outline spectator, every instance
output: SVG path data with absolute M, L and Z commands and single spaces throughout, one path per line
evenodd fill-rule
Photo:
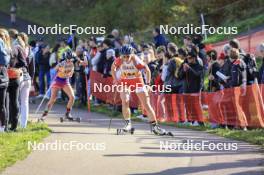
M 71 49 L 67 44 L 64 38 L 63 38 L 59 40 L 60 46 L 59 50 L 58 51 L 58 61 L 60 61 L 63 57 L 63 53 L 68 50 L 72 50 Z
M 207 52 L 208 61 L 209 65 L 208 64 L 209 77 L 208 75 L 209 82 L 209 86 L 208 88 L 209 92 L 214 92 L 220 90 L 220 85 L 217 80 L 217 77 L 216 72 L 220 70 L 220 66 L 217 60 L 217 52 L 214 50 L 210 50 L 212 51 Z
M 241 64 L 244 64 L 246 73 L 244 76 L 246 76 L 247 81 L 247 85 L 250 85 L 256 82 L 257 82 L 257 68 L 256 61 L 254 55 L 250 54 L 246 54 L 244 50 L 240 48 L 240 44 L 238 40 L 236 39 L 232 39 L 229 43 L 229 45 L 233 48 L 238 49 L 239 53 L 239 57 L 242 62 L 244 62 Z M 245 80 L 245 77 L 244 78 Z
M 188 52 L 187 56 L 187 60 L 183 63 L 179 71 L 178 76 L 180 78 L 184 80 L 184 84 L 183 89 L 184 93 L 200 93 L 202 87 L 203 71 L 203 67 L 198 63 L 197 58 L 197 54 L 195 50 L 191 50 L 191 52 Z
M 232 48 L 230 53 L 231 63 L 232 61 L 231 74 L 231 86 L 234 87 L 241 86 L 242 84 L 245 89 L 247 81 L 246 76 L 246 66 L 244 62 L 239 57 L 239 50 L 234 48 Z
M 21 112 L 20 124 L 21 128 L 25 128 L 27 127 L 27 123 L 29 110 L 29 94 L 31 86 L 31 81 L 33 76 L 34 77 L 35 66 L 34 59 L 34 55 L 28 43 L 28 37 L 25 33 L 21 32 L 23 33 L 19 33 L 19 35 L 22 39 L 24 43 L 21 44 L 23 49 L 25 53 L 24 60 L 25 58 L 25 65 L 21 68 L 23 73 L 23 79 L 20 85 L 20 114 Z
M 8 84 L 9 78 L 8 80 L 7 68 L 6 68 L 9 63 L 10 59 L 11 48 L 10 44 L 10 40 L 8 32 L 4 29 L 0 28 L 0 97 L 1 95 L 0 102 L 0 133 L 5 131 L 7 126 L 7 119 L 6 100 Z
M 106 51 L 110 48 L 112 43 L 110 39 L 105 39 L 102 44 L 102 49 L 100 53 L 101 53 L 100 56 L 97 66 L 97 70 L 98 72 L 103 74 L 104 72 L 104 63 L 105 63 L 107 58 L 106 57 Z
M 119 31 L 117 29 L 113 29 L 111 33 L 114 37 L 115 39 L 119 38 Z
M 25 49 L 24 51 L 25 44 L 21 37 L 19 36 L 18 35 L 18 31 L 14 29 L 10 29 L 9 32 L 12 44 L 12 50 L 10 62 L 8 70 L 9 83 L 8 88 L 8 94 L 9 104 L 8 102 L 9 107 L 7 108 L 9 116 L 9 122 L 11 125 L 10 131 L 16 131 L 17 126 L 18 122 L 19 104 L 18 100 L 19 94 L 19 86 L 21 81 L 22 75 L 22 68 L 26 67 L 27 63 L 26 62 L 26 58 Z
M 74 30 L 67 40 L 67 44 L 71 49 L 75 50 L 75 49 L 77 46 L 78 40 L 77 35 L 75 30 Z
M 58 63 L 58 51 L 60 47 L 60 45 L 61 44 L 57 43 L 52 50 L 52 54 L 51 52 L 49 60 L 50 72 L 50 80 L 53 81 L 56 76 L 57 72 L 55 69 L 55 68 Z M 51 97 L 51 92 L 52 91 L 48 92 L 48 97 Z
M 39 66 L 39 77 L 40 93 L 38 97 L 38 98 L 42 98 L 44 96 L 45 92 L 45 84 L 48 90 L 50 83 L 50 67 L 49 63 L 50 55 L 50 50 L 49 52 L 50 47 L 48 45 L 44 44 L 41 46 L 41 50 L 38 52 L 37 61 L 37 62 Z M 45 81 L 45 76 L 46 78 L 46 84 Z
M 92 58 L 96 55 L 97 51 L 97 42 L 95 37 L 90 37 L 88 43 L 89 41 L 88 45 L 89 44 L 90 51 L 89 52 L 89 57 Z
M 81 104 L 85 105 L 87 100 L 87 90 L 86 86 L 88 82 L 88 76 L 85 72 L 85 69 L 87 65 L 88 60 L 86 52 L 83 49 L 79 44 L 76 49 L 76 57 L 78 61 L 74 64 L 76 64 L 75 68 L 76 76 L 76 96 L 80 99 L 81 103 Z
M 179 69 L 183 62 L 183 60 L 178 57 L 177 46 L 173 43 L 169 43 L 168 46 L 168 51 L 170 58 L 170 59 L 168 62 L 168 64 L 166 76 L 164 81 L 164 85 L 166 86 L 170 86 L 172 90 L 171 93 L 183 93 L 183 80 L 180 80 L 178 76 Z
M 224 56 L 225 60 L 224 59 L 224 64 L 221 66 L 220 71 L 227 79 L 222 79 L 222 78 L 218 76 L 218 79 L 217 77 L 219 84 L 220 82 L 220 89 L 229 88 L 231 87 L 231 72 L 232 64 L 230 56 L 231 48 L 229 44 L 225 44 L 223 48 L 224 52 Z
M 154 40 L 155 46 L 156 48 L 160 46 L 167 46 L 168 42 L 164 35 L 160 33 L 160 29 L 159 28 L 155 28 L 153 31 Z
M 106 53 L 106 60 L 104 64 L 104 74 L 103 72 L 104 78 L 111 77 L 111 66 L 115 59 L 115 51 L 112 49 L 108 49 Z
M 188 51 L 191 46 L 193 46 L 192 40 L 190 36 L 185 36 L 183 40 L 183 42 L 184 46 L 183 46 L 185 50 L 187 50 Z

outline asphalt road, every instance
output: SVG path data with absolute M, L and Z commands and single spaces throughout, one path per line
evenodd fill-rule
M 184 129 L 179 129 L 172 127 L 165 127 L 177 136 L 173 138 L 168 136 L 156 136 L 150 133 L 149 125 L 146 123 L 133 123 L 136 130 L 134 135 L 116 135 L 116 128 L 122 127 L 123 121 L 119 119 L 113 120 L 111 130 L 108 129 L 109 118 L 100 114 L 90 113 L 84 110 L 74 109 L 73 114 L 82 118 L 82 123 L 72 122 L 59 123 L 59 118 L 64 113 L 65 109 L 62 105 L 56 105 L 46 122 L 53 131 L 51 135 L 45 139 L 39 149 L 34 151 L 24 160 L 18 162 L 4 171 L 2 175 L 88 175 L 179 175 L 188 174 L 203 175 L 207 174 L 222 175 L 259 175 L 264 174 L 264 156 L 259 147 L 242 142 L 238 142 L 213 135 L 203 132 Z M 200 145 L 203 141 L 206 144 L 215 145 L 220 144 L 225 145 L 227 151 L 219 150 L 215 150 L 214 147 L 204 147 L 204 150 L 196 150 L 186 146 L 186 144 Z M 36 109 L 36 105 L 31 105 L 31 120 L 35 121 L 37 116 L 32 112 Z M 69 147 L 59 149 L 59 146 L 65 145 L 72 142 L 72 150 L 68 151 Z M 57 149 L 45 145 L 57 143 Z M 167 146 L 169 150 L 161 150 L 161 146 Z M 237 150 L 230 150 L 230 144 L 233 149 L 237 148 Z M 196 149 L 203 149 L 201 145 Z M 48 148 L 43 150 L 44 145 Z M 220 149 L 224 147 L 219 146 Z

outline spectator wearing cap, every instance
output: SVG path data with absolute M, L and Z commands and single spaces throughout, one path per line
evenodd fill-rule
M 178 77 L 183 80 L 183 91 L 185 94 L 196 93 L 199 97 L 200 95 L 200 93 L 203 87 L 204 70 L 202 66 L 198 63 L 196 50 L 193 49 L 189 51 L 187 55 L 187 58 L 180 68 L 178 72 Z M 200 125 L 204 125 L 203 122 L 201 122 L 202 119 L 198 119 L 201 120 L 198 122 L 196 121 L 192 121 L 192 125 L 196 126 Z M 192 110 L 190 106 L 191 105 L 186 105 L 186 111 L 190 111 Z M 200 105 L 200 109 L 201 111 L 201 107 Z
M 182 65 L 178 73 L 178 77 L 184 81 L 183 86 L 184 87 L 183 89 L 184 93 L 199 93 L 201 90 L 203 86 L 202 84 L 203 76 L 203 67 L 198 63 L 197 58 L 197 52 L 194 50 L 190 50 L 187 55 L 187 59 L 185 61 Z
M 155 46 L 156 48 L 160 46 L 167 46 L 168 42 L 164 35 L 162 34 L 161 33 L 159 28 L 155 28 L 153 31 L 154 40 Z

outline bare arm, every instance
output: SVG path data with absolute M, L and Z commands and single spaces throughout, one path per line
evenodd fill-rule
M 111 65 L 111 72 L 113 80 L 114 81 L 118 80 L 117 79 L 116 74 L 116 67 L 114 63 Z
M 151 78 L 151 72 L 148 66 L 146 65 L 144 70 L 146 75 L 146 83 L 149 84 L 150 84 Z

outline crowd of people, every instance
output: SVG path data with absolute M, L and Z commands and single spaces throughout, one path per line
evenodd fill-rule
M 159 86 L 164 85 L 169 85 L 172 91 L 164 93 L 178 94 L 199 93 L 202 91 L 214 92 L 228 88 L 241 86 L 242 88 L 255 83 L 264 83 L 264 63 L 258 68 L 254 55 L 247 53 L 241 48 L 238 40 L 232 39 L 228 44 L 224 45 L 222 52 L 218 53 L 214 50 L 205 46 L 202 36 L 198 35 L 183 37 L 183 46 L 179 47 L 173 42 L 170 42 L 165 36 L 161 34 L 158 28 L 153 29 L 153 35 L 154 41 L 149 43 L 143 42 L 137 44 L 130 35 L 122 36 L 116 28 L 102 40 L 100 38 L 92 37 L 85 39 L 79 39 L 74 32 L 68 39 L 60 38 L 52 48 L 43 38 L 29 42 L 27 34 L 18 31 L 14 29 L 8 29 L 0 28 L 0 132 L 9 131 L 16 131 L 19 123 L 21 128 L 26 128 L 29 110 L 29 98 L 31 87 L 34 87 L 34 91 L 38 94 L 37 98 L 45 98 L 50 99 L 47 108 L 44 112 L 43 117 L 45 117 L 50 109 L 56 98 L 66 99 L 66 95 L 69 100 L 66 110 L 66 115 L 71 118 L 70 113 L 74 100 L 79 100 L 81 104 L 87 104 L 87 97 L 90 93 L 88 87 L 91 70 L 102 74 L 102 78 L 113 77 L 113 65 L 119 65 L 115 62 L 126 55 L 122 52 L 122 48 L 130 46 L 129 55 L 136 55 L 149 70 L 151 79 L 147 80 L 146 74 L 142 73 L 146 84 Z M 260 43 L 257 49 L 260 58 L 264 59 L 264 43 Z M 93 97 L 93 102 L 95 106 L 105 102 Z M 205 80 L 208 76 L 209 83 L 205 86 Z M 58 91 L 59 88 L 64 91 Z M 197 123 L 201 125 L 204 123 Z

